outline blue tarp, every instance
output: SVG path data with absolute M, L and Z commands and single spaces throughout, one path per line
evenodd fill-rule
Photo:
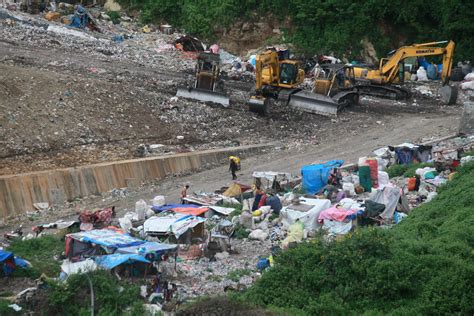
M 174 208 L 197 208 L 202 207 L 197 205 L 191 204 L 165 204 L 167 205 L 159 206 L 152 206 L 151 209 L 156 213 L 158 213 L 170 210 Z
M 177 247 L 179 246 L 170 244 L 154 242 L 146 242 L 146 243 L 136 246 L 135 246 L 120 248 L 117 251 L 117 253 L 130 254 L 142 253 L 143 255 L 151 253 L 157 253 L 155 254 L 160 255 L 164 254 L 169 251 L 173 251 L 177 249 Z
M 12 256 L 13 258 L 13 254 L 12 252 L 8 252 L 6 251 L 0 250 L 0 263 L 1 263 L 11 258 Z
M 112 255 L 107 255 L 96 257 L 95 260 L 96 264 L 106 269 L 112 269 L 122 264 L 126 263 L 141 262 L 146 263 L 150 263 L 150 261 L 146 259 L 142 256 L 137 254 L 110 254 Z
M 15 265 L 20 267 L 23 268 L 28 268 L 29 266 L 28 262 L 23 259 L 19 257 L 15 257 L 14 259 Z
M 119 248 L 139 245 L 145 243 L 145 241 L 141 240 L 125 234 L 121 234 L 116 232 L 112 230 L 104 229 L 99 230 L 94 230 L 81 232 L 68 235 L 74 239 L 79 240 L 82 242 L 92 243 L 106 247 L 111 248 Z
M 318 164 L 303 166 L 301 170 L 302 178 L 302 184 L 303 188 L 307 193 L 311 194 L 315 194 L 324 187 L 327 183 L 331 169 L 337 168 L 343 165 L 344 161 L 342 160 L 332 160 L 322 164 Z

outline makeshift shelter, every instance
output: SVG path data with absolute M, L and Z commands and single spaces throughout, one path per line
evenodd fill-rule
M 314 231 L 320 228 L 321 225 L 318 223 L 318 219 L 319 215 L 322 211 L 331 207 L 331 201 L 326 199 L 314 199 L 300 198 L 300 204 L 293 204 L 282 208 L 280 212 L 283 226 L 288 228 L 297 221 L 304 223 L 304 228 L 308 231 Z
M 1 250 L 0 251 L 0 262 L 1 272 L 4 276 L 8 276 L 13 273 L 16 267 L 16 266 L 13 253 Z
M 164 253 L 176 251 L 176 247 L 177 246 L 157 243 L 151 243 L 158 249 L 167 251 L 156 252 L 158 251 L 152 249 L 150 243 L 140 239 L 108 229 L 104 229 L 100 230 L 94 230 L 66 235 L 66 242 L 65 253 L 67 258 L 80 257 L 88 257 L 111 254 L 117 252 L 122 248 L 128 248 L 138 246 L 142 247 L 147 244 L 149 251 L 150 252 L 144 251 L 140 253 L 145 256 L 151 252 L 157 259 Z M 159 246 L 165 245 L 164 249 Z
M 151 262 L 142 256 L 137 254 L 119 254 L 114 254 L 102 256 L 95 258 L 95 263 L 99 266 L 108 270 L 113 269 L 120 265 L 127 264 L 132 264 L 138 262 L 149 264 Z
M 297 180 L 296 178 L 292 178 L 291 174 L 282 172 L 265 171 L 263 172 L 257 171 L 253 172 L 254 184 L 258 187 L 267 191 L 280 192 L 286 188 L 288 189 L 292 188 L 292 184 L 294 184 Z
M 15 257 L 13 253 L 8 251 L 0 250 L 0 277 L 3 273 L 4 276 L 9 276 L 17 267 L 26 268 L 31 265 L 26 261 L 24 260 L 19 257 Z
M 322 164 L 318 164 L 303 166 L 301 170 L 302 178 L 302 182 L 303 188 L 306 192 L 310 194 L 314 194 L 321 190 L 328 182 L 329 175 L 332 169 L 341 167 L 345 161 L 341 160 L 332 160 Z
M 160 237 L 175 236 L 178 242 L 190 243 L 193 238 L 204 238 L 204 223 L 206 219 L 198 216 L 181 214 L 168 212 L 159 216 L 155 216 L 151 217 L 144 222 L 144 231 L 146 235 Z M 184 238 L 180 238 L 183 234 L 188 234 Z

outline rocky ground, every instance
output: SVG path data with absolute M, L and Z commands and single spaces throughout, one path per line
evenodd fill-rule
M 169 47 L 176 35 L 166 35 L 156 32 L 143 34 L 135 24 L 115 25 L 99 20 L 104 33 L 62 34 L 63 28 L 40 17 L 13 13 L 25 20 L 12 22 L 12 12 L 0 11 L 0 175 L 82 165 L 99 162 L 126 159 L 138 156 L 140 145 L 161 144 L 154 154 L 161 154 L 257 143 L 275 142 L 274 150 L 257 157 L 250 157 L 242 161 L 243 169 L 239 175 L 239 182 L 250 184 L 252 171 L 282 171 L 298 174 L 302 165 L 333 159 L 343 159 L 350 163 L 378 148 L 407 141 L 420 142 L 457 132 L 461 110 L 461 105 L 447 107 L 442 105 L 437 93 L 438 83 L 410 84 L 415 95 L 408 101 L 395 101 L 363 97 L 360 106 L 349 108 L 333 119 L 298 112 L 275 101 L 268 116 L 264 117 L 248 112 L 245 103 L 253 86 L 252 80 L 226 80 L 226 88 L 231 99 L 231 108 L 226 108 L 175 98 L 176 88 L 192 80 L 194 61 L 189 55 Z M 23 222 L 25 226 L 77 217 L 76 212 L 97 207 L 116 206 L 118 218 L 133 208 L 138 199 L 150 200 L 156 195 L 165 195 L 169 202 L 177 201 L 181 185 L 191 184 L 191 191 L 211 192 L 231 183 L 227 165 L 197 173 L 147 184 L 135 189 L 117 190 L 101 196 L 89 197 L 58 206 L 42 213 L 31 214 L 0 228 L 4 232 Z M 212 261 L 202 259 L 180 263 L 178 269 L 179 281 L 187 291 L 186 296 L 215 295 L 224 290 L 248 286 L 259 274 L 254 270 L 258 258 L 269 254 L 270 242 L 232 240 L 234 252 Z M 110 39 L 117 34 L 129 35 L 122 44 Z M 58 29 L 48 29 L 49 25 L 56 25 Z
M 159 154 L 280 140 L 288 144 L 297 143 L 316 144 L 358 133 L 369 126 L 375 126 L 392 119 L 394 115 L 435 113 L 441 116 L 450 115 L 459 109 L 441 107 L 435 95 L 418 97 L 408 103 L 363 98 L 359 107 L 346 110 L 339 118 L 333 119 L 300 113 L 275 101 L 269 116 L 263 117 L 248 112 L 245 103 L 253 86 L 252 81 L 226 80 L 226 87 L 231 99 L 231 107 L 227 109 L 173 97 L 178 86 L 185 85 L 192 79 L 194 60 L 187 54 L 176 50 L 169 45 L 177 35 L 165 35 L 158 32 L 140 33 L 136 24 L 116 25 L 101 20 L 102 33 L 76 31 L 72 34 L 64 34 L 66 29 L 59 23 L 49 22 L 37 16 L 2 11 L 0 15 L 0 124 L 0 175 L 72 166 L 135 157 L 140 144 L 161 144 Z M 110 39 L 117 34 L 127 35 L 125 41 L 119 44 Z M 15 21 L 13 17 L 21 17 L 24 21 Z

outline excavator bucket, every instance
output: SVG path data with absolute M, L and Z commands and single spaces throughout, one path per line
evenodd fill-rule
M 210 102 L 220 104 L 225 107 L 229 107 L 229 98 L 226 94 L 209 90 L 197 88 L 183 87 L 179 87 L 176 94 L 177 97 L 183 97 L 183 98 L 196 100 L 204 102 Z
M 256 113 L 260 114 L 265 115 L 267 114 L 268 102 L 267 98 L 259 97 L 252 96 L 248 102 L 247 102 L 250 111 Z
M 289 105 L 299 110 L 316 114 L 333 117 L 337 115 L 341 106 L 330 97 L 323 95 L 314 93 L 307 91 L 301 91 L 290 96 Z

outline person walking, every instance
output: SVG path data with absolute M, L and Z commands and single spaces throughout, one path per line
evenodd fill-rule
M 185 198 L 187 197 L 187 190 L 189 189 L 189 185 L 185 185 L 181 191 L 181 204 L 186 204 Z
M 232 180 L 236 180 L 237 178 L 236 172 L 239 168 L 237 163 L 233 157 L 232 157 L 228 160 L 230 160 L 230 164 L 229 169 L 231 172 L 232 176 Z

